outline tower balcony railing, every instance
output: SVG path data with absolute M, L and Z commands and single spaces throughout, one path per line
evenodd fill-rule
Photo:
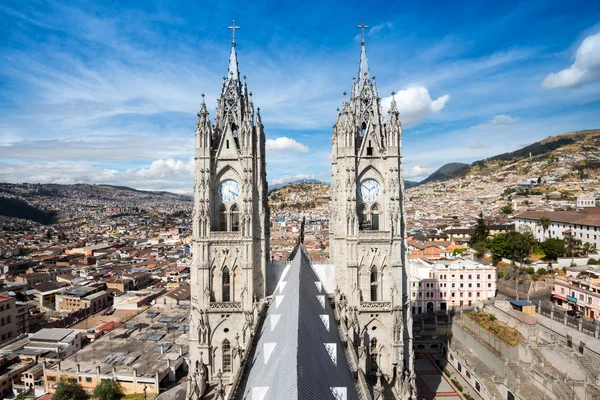
M 211 302 L 209 306 L 209 312 L 230 312 L 241 311 L 242 307 L 241 302 Z
M 227 240 L 239 240 L 241 237 L 241 231 L 211 231 L 210 234 L 210 239 Z
M 391 310 L 392 306 L 392 303 L 387 301 L 364 301 L 360 303 L 360 311 L 387 311 Z
M 373 240 L 390 239 L 391 239 L 391 232 L 389 231 L 371 230 L 360 230 L 359 229 L 358 234 L 359 239 Z

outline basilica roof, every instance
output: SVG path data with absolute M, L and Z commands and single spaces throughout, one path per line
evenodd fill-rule
M 333 312 L 322 284 L 310 265 L 310 261 L 303 251 L 297 251 L 292 261 L 286 268 L 274 293 L 272 302 L 261 330 L 258 334 L 258 340 L 253 359 L 248 364 L 250 369 L 241 387 L 238 399 L 248 400 L 303 399 L 336 400 L 359 399 L 354 383 L 353 372 L 348 363 Z

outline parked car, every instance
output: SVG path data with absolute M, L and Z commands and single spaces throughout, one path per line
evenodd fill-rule
M 576 318 L 580 318 L 581 316 L 581 312 L 576 310 L 571 309 L 567 311 L 567 315 L 568 315 L 572 316 Z

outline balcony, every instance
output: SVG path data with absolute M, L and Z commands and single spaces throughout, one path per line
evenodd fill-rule
M 238 312 L 242 311 L 242 309 L 241 302 L 211 302 L 209 308 L 208 312 Z
M 386 239 L 391 240 L 391 232 L 389 231 L 367 230 L 359 230 L 358 234 L 358 238 L 361 240 L 384 240 Z
M 210 234 L 210 239 L 221 240 L 225 240 L 238 241 L 241 239 L 242 235 L 241 236 L 241 231 L 211 231 Z
M 368 312 L 375 311 L 387 311 L 391 310 L 391 302 L 375 301 L 371 302 L 361 302 L 360 305 L 360 311 L 364 311 Z

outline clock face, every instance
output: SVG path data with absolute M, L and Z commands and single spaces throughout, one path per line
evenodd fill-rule
M 219 195 L 224 202 L 231 202 L 236 201 L 239 196 L 240 192 L 240 188 L 239 184 L 235 181 L 230 179 L 228 179 L 221 182 L 219 186 Z
M 380 191 L 380 186 L 378 182 L 372 179 L 367 179 L 362 181 L 360 185 L 360 191 L 361 197 L 363 201 L 375 201 L 379 197 Z

